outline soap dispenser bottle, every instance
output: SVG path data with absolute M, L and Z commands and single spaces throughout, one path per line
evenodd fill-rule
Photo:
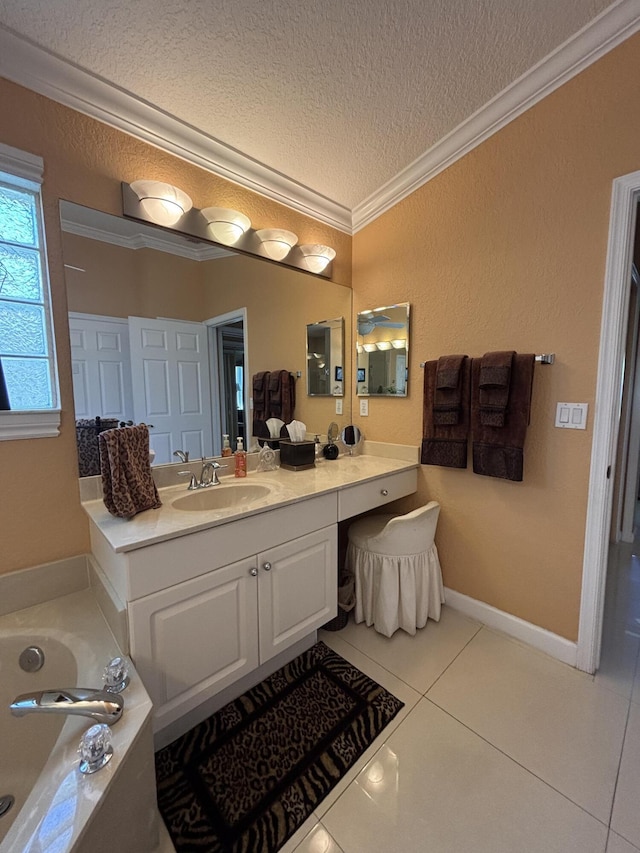
M 222 455 L 223 457 L 227 457 L 232 455 L 232 451 L 229 440 L 229 434 L 223 434 Z
M 237 442 L 237 448 L 235 454 L 235 477 L 239 478 L 243 478 L 247 476 L 246 451 L 244 450 L 242 437 L 238 437 Z
M 324 461 L 323 451 L 323 447 L 321 443 L 320 438 L 318 434 L 315 434 L 314 447 L 315 464 L 317 465 Z

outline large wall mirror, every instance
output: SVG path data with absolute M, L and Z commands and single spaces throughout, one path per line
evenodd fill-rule
M 342 397 L 344 393 L 344 318 L 320 321 L 307 326 L 307 393 L 311 396 L 329 396 Z
M 306 423 L 310 433 L 325 433 L 336 412 L 333 400 L 307 394 L 307 327 L 320 316 L 345 317 L 347 331 L 351 328 L 351 289 L 329 281 L 162 228 L 106 214 L 63 201 L 60 206 L 70 328 L 76 421 L 96 419 L 149 423 L 155 465 L 175 462 L 174 450 L 189 450 L 191 458 L 220 454 L 222 434 L 229 434 L 233 447 L 238 434 L 251 439 L 251 377 L 262 371 L 289 371 L 296 384 L 295 418 Z M 342 420 L 348 424 L 352 413 L 346 405 Z
M 406 396 L 408 383 L 409 319 L 409 302 L 363 311 L 357 314 L 357 336 L 356 340 L 357 362 L 356 389 L 359 396 Z

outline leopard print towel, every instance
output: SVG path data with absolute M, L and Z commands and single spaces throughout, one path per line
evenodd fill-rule
M 104 503 L 110 513 L 115 516 L 128 519 L 145 510 L 160 507 L 161 503 L 156 486 L 151 473 L 149 458 L 149 432 L 146 425 L 142 424 L 108 430 L 99 434 L 98 439 L 99 443 Z

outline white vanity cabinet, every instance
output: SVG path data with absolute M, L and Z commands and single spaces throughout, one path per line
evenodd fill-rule
M 129 604 L 131 654 L 154 704 L 155 730 L 163 728 L 312 632 L 336 615 L 337 560 L 336 555 L 336 526 L 332 525 L 252 556 L 138 599 Z

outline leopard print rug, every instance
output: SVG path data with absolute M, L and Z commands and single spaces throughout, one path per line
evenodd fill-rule
M 402 707 L 403 703 L 320 642 L 252 689 L 155 755 L 159 807 L 178 853 L 274 853 L 293 834 Z

